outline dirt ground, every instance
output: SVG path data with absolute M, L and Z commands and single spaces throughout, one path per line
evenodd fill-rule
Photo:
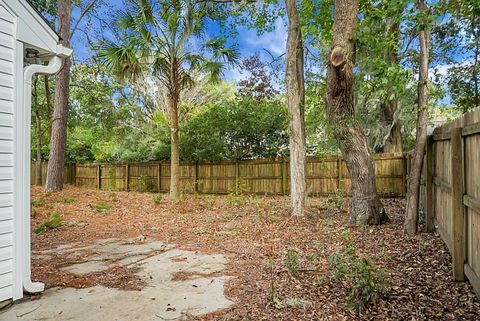
M 37 252 L 80 241 L 84 247 L 103 239 L 120 238 L 134 238 L 165 242 L 183 250 L 207 254 L 219 253 L 225 256 L 227 264 L 223 274 L 229 276 L 225 291 L 227 298 L 235 303 L 229 308 L 197 317 L 202 320 L 466 320 L 480 320 L 480 302 L 468 283 L 454 282 L 451 276 L 450 255 L 439 235 L 422 233 L 412 237 L 402 236 L 401 227 L 405 200 L 387 199 L 383 201 L 391 219 L 390 223 L 378 227 L 350 228 L 353 241 L 358 253 L 370 256 L 377 266 L 386 270 L 385 278 L 388 284 L 387 294 L 359 312 L 345 310 L 348 285 L 333 278 L 329 258 L 339 253 L 346 240 L 341 236 L 347 228 L 347 203 L 343 209 L 340 201 L 317 198 L 310 199 L 308 213 L 304 218 L 288 217 L 287 198 L 272 196 L 232 196 L 186 195 L 180 202 L 170 203 L 165 195 L 158 205 L 154 200 L 154 194 L 100 191 L 69 186 L 61 193 L 44 195 L 40 188 L 33 188 L 32 195 L 33 202 L 32 229 L 37 227 L 54 212 L 59 212 L 64 226 L 32 235 L 32 250 Z M 68 258 L 59 254 L 47 259 L 34 256 L 32 264 L 33 279 L 45 282 L 48 289 L 55 286 L 85 288 L 99 285 L 129 291 L 137 291 L 145 286 L 136 276 L 134 269 L 120 268 L 79 276 L 61 268 L 71 263 Z M 297 273 L 292 274 L 285 259 L 287 253 L 294 252 L 298 260 Z M 190 277 L 180 273 L 174 277 L 180 279 Z

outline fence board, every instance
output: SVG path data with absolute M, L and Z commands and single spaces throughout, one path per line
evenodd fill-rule
M 455 120 L 436 129 L 433 134 L 433 138 L 429 140 L 427 149 L 432 151 L 433 157 L 432 184 L 428 184 L 426 193 L 432 196 L 433 209 L 428 212 L 434 216 L 435 226 L 440 235 L 447 245 L 453 257 L 454 277 L 458 280 L 462 280 L 465 274 L 478 294 L 480 294 L 480 169 L 480 109 L 476 109 Z

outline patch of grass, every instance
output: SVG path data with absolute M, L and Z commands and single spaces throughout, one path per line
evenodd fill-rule
M 90 204 L 89 207 L 90 207 L 96 211 L 99 212 L 107 212 L 111 208 L 109 204 L 105 202 L 99 202 L 95 204 Z
M 69 204 L 75 203 L 79 200 L 78 199 L 69 197 L 65 197 L 62 201 L 62 203 Z
M 32 206 L 31 211 L 31 218 L 36 218 L 36 217 L 38 213 Z
M 46 201 L 45 197 L 40 197 L 32 199 L 31 200 L 31 205 L 34 207 L 44 206 L 46 202 Z
M 371 258 L 367 255 L 361 255 L 357 254 L 354 242 L 352 241 L 350 230 L 346 228 L 343 232 L 344 246 L 340 253 L 329 257 L 329 261 L 332 273 L 337 280 L 344 281 L 342 284 L 347 284 L 348 294 L 343 308 L 348 311 L 352 311 L 356 310 L 360 312 L 367 306 L 375 303 L 388 292 L 388 283 L 386 279 L 387 271 L 376 266 Z
M 61 218 L 61 216 L 59 212 L 52 212 L 47 220 L 42 221 L 34 230 L 34 233 L 39 234 L 41 234 L 45 232 L 50 229 L 54 229 L 59 228 L 63 226 L 63 222 Z
M 161 204 L 163 200 L 163 196 L 161 194 L 157 194 L 153 196 L 153 200 L 155 204 Z

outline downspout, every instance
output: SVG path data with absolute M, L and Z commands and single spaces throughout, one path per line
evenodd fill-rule
M 23 178 L 20 183 L 23 183 L 22 192 L 24 202 L 23 214 L 23 223 L 24 227 L 23 234 L 24 238 L 23 271 L 23 287 L 26 292 L 33 293 L 44 291 L 44 284 L 40 282 L 32 282 L 31 277 L 31 235 L 30 182 L 30 166 L 31 152 L 30 148 L 31 140 L 31 106 L 32 84 L 32 77 L 36 74 L 55 74 L 62 68 L 62 59 L 71 55 L 72 50 L 68 48 L 64 48 L 62 45 L 58 45 L 56 55 L 50 58 L 48 65 L 40 65 L 36 64 L 30 65 L 24 68 L 24 114 L 25 118 L 24 131 L 22 146 L 26 147 L 24 161 L 22 165 Z

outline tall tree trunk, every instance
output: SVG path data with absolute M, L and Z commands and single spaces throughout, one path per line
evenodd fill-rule
M 44 74 L 44 76 L 45 96 L 47 109 L 48 125 L 48 137 L 51 138 L 52 124 L 52 118 L 53 111 L 51 97 L 49 80 L 49 76 L 48 74 Z
M 389 220 L 376 191 L 375 171 L 373 159 L 364 133 L 355 117 L 354 98 L 352 86 L 353 82 L 353 67 L 355 63 L 355 36 L 357 28 L 358 0 L 334 0 L 333 46 L 330 55 L 327 73 L 327 88 L 326 97 L 327 115 L 330 123 L 333 127 L 333 132 L 341 150 L 351 177 L 352 185 L 351 189 L 352 197 L 350 212 L 350 225 L 367 225 L 378 224 Z
M 62 68 L 56 77 L 55 96 L 55 104 L 53 113 L 52 128 L 50 151 L 45 188 L 46 192 L 54 192 L 63 189 L 64 173 L 64 165 L 66 144 L 69 95 L 70 71 L 70 58 L 64 58 Z M 62 43 L 65 47 L 69 47 L 71 14 L 71 0 L 61 0 L 58 5 L 59 33 Z
M 474 50 L 474 62 L 472 75 L 472 79 L 474 83 L 474 108 L 480 107 L 480 103 L 479 80 L 478 73 L 480 54 L 480 28 L 477 23 L 477 17 L 474 15 L 472 23 L 472 33 L 474 37 L 475 41 Z
M 34 101 L 33 106 L 35 118 L 35 131 L 36 161 L 36 166 L 35 170 L 36 176 L 36 185 L 41 187 L 42 183 L 42 155 L 41 150 L 42 146 L 42 142 L 41 121 L 39 108 L 38 97 L 38 76 L 34 77 L 33 89 Z
M 396 98 L 392 100 L 389 99 L 383 109 L 384 118 L 387 124 L 387 126 L 391 126 L 389 133 L 384 145 L 383 152 L 388 153 L 403 153 L 403 146 L 401 132 L 401 125 L 400 121 L 396 115 L 398 108 L 398 103 Z M 397 64 L 398 66 L 399 60 L 397 50 L 395 45 L 388 47 L 386 53 L 386 60 L 391 64 Z M 387 34 L 395 34 L 395 44 L 398 43 L 399 33 L 399 22 L 387 22 Z M 391 93 L 391 90 L 388 91 Z
M 171 138 L 171 150 L 170 183 L 170 199 L 175 201 L 179 199 L 180 195 L 180 162 L 179 158 L 180 152 L 179 129 L 178 118 L 178 112 L 179 94 L 174 93 L 169 96 L 169 115 Z
M 286 55 L 286 74 L 287 96 L 287 104 L 289 116 L 290 174 L 290 200 L 293 216 L 303 216 L 306 197 L 306 179 L 305 175 L 306 159 L 306 146 L 305 135 L 304 112 L 305 95 L 304 80 L 304 54 L 300 23 L 295 0 L 286 0 L 286 6 L 289 22 Z
M 424 25 L 420 30 L 419 35 L 420 48 L 419 61 L 418 100 L 418 105 L 416 127 L 416 140 L 411 164 L 411 168 L 408 181 L 408 189 L 406 211 L 406 215 L 404 225 L 404 232 L 407 234 L 416 234 L 418 225 L 418 217 L 419 199 L 421 176 L 424 156 L 427 140 L 428 111 L 429 93 L 429 82 L 428 73 L 429 55 L 430 35 L 428 26 Z M 418 10 L 426 11 L 425 2 L 422 0 L 417 1 Z

